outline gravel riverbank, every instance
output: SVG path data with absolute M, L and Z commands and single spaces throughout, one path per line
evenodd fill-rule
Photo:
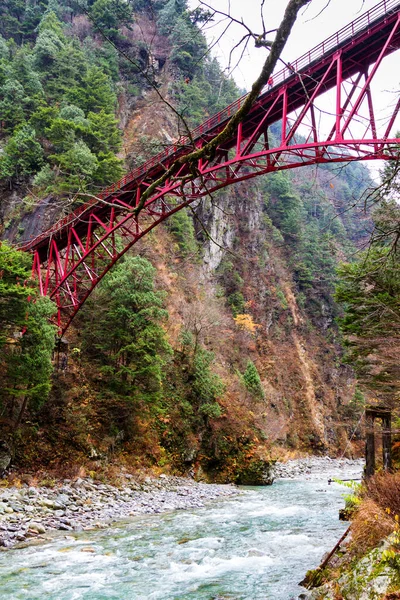
M 198 483 L 191 479 L 162 475 L 158 478 L 147 478 L 144 482 L 138 480 L 131 475 L 125 474 L 123 484 L 118 487 L 97 481 L 89 477 L 60 481 L 54 488 L 29 486 L 25 484 L 19 488 L 13 487 L 0 490 L 0 550 L 46 540 L 57 531 L 72 532 L 106 527 L 114 522 L 140 515 L 187 509 L 198 508 L 215 499 L 234 495 L 239 491 L 236 486 Z M 363 460 L 331 459 L 327 457 L 308 457 L 274 465 L 275 478 L 308 479 L 351 478 L 361 478 Z
M 0 491 L 0 550 L 32 543 L 32 538 L 36 541 L 46 541 L 50 535 L 58 530 L 67 532 L 104 528 L 113 522 L 139 515 L 202 507 L 207 503 L 218 498 L 231 496 L 238 493 L 236 486 L 198 483 L 189 479 L 163 475 L 158 478 L 148 478 L 142 483 L 127 473 L 123 486 L 117 487 L 96 481 L 90 478 L 63 481 L 54 488 L 21 486 L 21 488 L 8 488 Z
M 361 478 L 365 462 L 363 459 L 349 459 L 345 458 L 339 459 L 333 459 L 329 457 L 308 457 L 288 461 L 285 463 L 276 463 L 274 466 L 274 473 L 275 479 L 310 479 L 308 478 L 326 480 L 335 478 L 340 479 L 348 479 L 352 478 L 357 479 Z

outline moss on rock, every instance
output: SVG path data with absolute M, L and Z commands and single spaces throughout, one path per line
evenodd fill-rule
M 236 477 L 236 483 L 240 485 L 250 485 L 255 486 L 272 485 L 274 480 L 273 467 L 273 462 L 260 459 L 254 459 L 239 470 Z

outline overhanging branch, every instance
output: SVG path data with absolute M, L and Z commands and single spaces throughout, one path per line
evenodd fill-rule
M 231 137 L 237 127 L 244 119 L 251 109 L 254 103 L 267 83 L 270 76 L 272 74 L 290 34 L 300 9 L 311 2 L 311 0 L 290 0 L 286 8 L 284 16 L 282 21 L 276 32 L 275 40 L 271 44 L 269 53 L 265 61 L 260 74 L 254 83 L 242 106 L 230 120 L 224 129 L 212 140 L 199 149 L 193 151 L 184 156 L 180 157 L 164 172 L 162 176 L 152 183 L 143 193 L 137 206 L 133 212 L 136 216 L 141 212 L 147 200 L 151 197 L 155 190 L 177 172 L 183 165 L 188 164 L 193 168 L 199 159 L 206 157 L 210 158 L 214 156 L 218 147 Z

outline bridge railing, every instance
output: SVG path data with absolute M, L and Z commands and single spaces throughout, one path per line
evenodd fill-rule
M 26 244 L 27 248 L 34 245 L 78 219 L 80 215 L 88 210 L 92 206 L 103 200 L 133 181 L 138 180 L 152 168 L 162 163 L 184 147 L 190 147 L 191 143 L 228 120 L 239 111 L 248 96 L 245 94 L 201 124 L 191 132 L 191 136 L 182 136 L 177 142 L 151 158 L 116 182 L 104 189 L 98 195 L 56 223 L 45 232 Z M 356 35 L 364 30 L 387 14 L 394 12 L 400 8 L 400 0 L 382 0 L 381 2 L 291 63 L 273 75 L 273 88 L 277 87 L 328 53 L 342 45 Z M 259 96 L 261 96 L 268 90 L 266 85 Z

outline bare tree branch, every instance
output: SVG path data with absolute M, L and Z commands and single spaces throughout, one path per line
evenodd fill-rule
M 197 161 L 201 158 L 207 157 L 209 159 L 215 156 L 218 147 L 233 135 L 238 124 L 243 121 L 266 84 L 275 67 L 283 49 L 289 37 L 292 28 L 296 20 L 299 10 L 304 6 L 308 4 L 311 0 L 290 0 L 286 8 L 282 22 L 277 30 L 275 39 L 270 48 L 270 51 L 264 63 L 263 67 L 259 76 L 253 84 L 250 92 L 246 97 L 242 106 L 238 111 L 230 120 L 224 129 L 213 139 L 201 148 L 181 157 L 177 158 L 174 162 L 160 178 L 150 184 L 148 188 L 142 194 L 138 205 L 134 211 L 135 215 L 139 214 L 143 208 L 147 199 L 149 199 L 156 189 L 160 186 L 178 171 L 183 165 L 188 164 L 195 172 Z

